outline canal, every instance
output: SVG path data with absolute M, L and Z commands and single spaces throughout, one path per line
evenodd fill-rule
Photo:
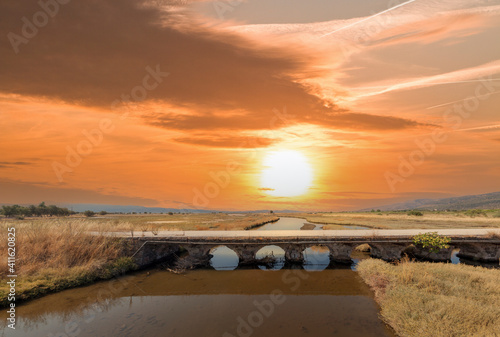
M 286 269 L 265 271 L 258 269 L 238 269 L 230 271 L 217 271 L 213 269 L 199 269 L 180 274 L 159 270 L 144 271 L 88 286 L 64 291 L 32 301 L 17 308 L 17 327 L 15 331 L 4 327 L 3 336 L 90 336 L 156 336 L 203 337 L 298 336 L 394 336 L 391 331 L 378 317 L 378 308 L 369 289 L 355 272 L 347 266 L 319 271 L 309 271 L 302 269 Z M 1 319 L 5 323 L 5 310 Z
M 253 230 L 316 230 L 322 230 L 324 225 L 323 224 L 311 223 L 306 220 L 301 218 L 285 217 L 280 217 L 278 221 L 266 224 L 262 226 L 256 228 Z M 369 229 L 369 227 L 358 226 L 350 225 L 338 225 L 339 227 L 347 229 Z

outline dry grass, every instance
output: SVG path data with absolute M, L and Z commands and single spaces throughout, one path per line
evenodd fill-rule
M 85 223 L 87 230 L 100 232 L 109 231 L 133 231 L 137 234 L 141 232 L 176 230 L 184 231 L 195 230 L 244 230 L 273 221 L 278 220 L 278 217 L 270 214 L 245 214 L 206 213 L 202 214 L 175 214 L 171 215 L 165 214 L 141 214 L 131 215 L 109 214 L 105 216 L 97 216 L 88 218 L 80 217 L 56 218 L 52 219 L 48 218 L 40 218 L 21 220 L 16 220 L 15 223 L 44 223 L 53 221 L 66 222 L 77 219 Z
M 437 263 L 418 263 L 407 260 L 400 262 L 397 266 L 379 260 L 370 259 L 359 262 L 358 271 L 367 284 L 374 290 L 376 299 L 382 308 L 381 315 L 386 322 L 393 327 L 397 334 L 402 337 L 451 337 L 465 336 L 469 337 L 490 336 L 500 336 L 500 270 L 469 266 Z
M 7 252 L 7 227 L 16 227 L 16 248 L 17 300 L 27 299 L 46 293 L 90 282 L 96 279 L 112 277 L 120 269 L 127 270 L 134 267 L 132 260 L 122 256 L 122 245 L 118 240 L 103 236 L 92 236 L 86 233 L 88 226 L 88 221 L 76 219 L 55 219 L 33 222 L 20 221 L 2 222 L 0 226 L 0 251 Z M 5 305 L 7 292 L 6 276 L 8 273 L 6 258 L 0 267 L 0 305 Z
M 479 228 L 483 227 L 500 228 L 500 217 L 493 217 L 494 213 L 489 212 L 487 217 L 472 217 L 468 216 L 463 212 L 428 212 L 424 211 L 424 216 L 409 216 L 406 212 L 398 213 L 391 212 L 373 213 L 369 212 L 349 213 L 326 213 L 304 214 L 288 214 L 288 216 L 303 218 L 310 222 L 315 223 L 324 224 L 323 229 L 327 230 L 334 229 L 343 229 L 339 226 L 360 226 L 378 229 L 413 229 L 466 228 Z
M 89 235 L 88 232 L 127 231 L 135 232 L 138 237 L 143 232 L 150 231 L 154 234 L 161 230 L 243 230 L 277 220 L 276 216 L 260 214 L 251 214 L 237 215 L 225 214 L 151 215 L 113 215 L 104 217 L 84 218 L 78 217 L 56 218 L 41 218 L 22 220 L 0 220 L 0 251 L 7 252 L 7 227 L 16 227 L 16 272 L 18 276 L 16 287 L 17 293 L 16 300 L 20 301 L 67 288 L 111 277 L 118 273 L 133 269 L 135 266 L 131 258 L 123 256 L 122 244 L 119 240 L 103 235 Z M 8 275 L 6 254 L 0 267 L 0 306 L 7 304 L 7 291 L 6 276 Z
M 487 237 L 491 239 L 495 239 L 500 240 L 500 234 L 496 232 L 492 231 L 490 231 L 487 233 Z
M 371 249 L 370 245 L 365 243 L 366 244 L 362 244 L 354 248 L 354 251 L 359 252 L 370 252 Z

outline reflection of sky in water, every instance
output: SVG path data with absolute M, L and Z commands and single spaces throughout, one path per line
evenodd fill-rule
M 308 223 L 307 220 L 298 218 L 293 218 L 281 217 L 278 221 L 271 223 L 265 225 L 257 228 L 254 230 L 300 230 L 304 224 Z M 322 229 L 322 225 L 314 224 L 317 226 L 313 229 L 317 230 Z
M 120 299 L 107 311 L 98 313 L 91 322 L 86 323 L 86 317 L 92 317 L 94 312 L 87 310 L 81 315 L 73 315 L 65 318 L 56 316 L 33 329 L 24 329 L 20 320 L 20 329 L 13 332 L 7 331 L 7 336 L 69 336 L 66 331 L 75 332 L 71 335 L 82 337 L 107 336 L 134 337 L 139 336 L 175 336 L 184 337 L 205 336 L 209 337 L 222 336 L 228 333 L 238 337 L 239 316 L 246 321 L 251 313 L 257 318 L 254 322 L 263 322 L 250 327 L 247 331 L 253 331 L 256 336 L 393 336 L 378 318 L 376 306 L 372 299 L 366 296 L 333 296 L 323 295 L 317 296 L 307 295 L 303 296 L 287 295 L 285 303 L 272 305 L 272 313 L 268 318 L 260 314 L 255 303 L 269 303 L 269 295 L 219 295 L 169 296 L 136 296 Z M 79 325 L 72 325 L 71 320 Z
M 262 259 L 266 257 L 272 257 L 276 260 L 273 264 L 269 265 L 259 265 L 258 267 L 263 270 L 280 270 L 285 264 L 285 251 L 280 247 L 274 245 L 270 245 L 262 248 L 256 253 L 256 259 Z
M 233 270 L 237 268 L 239 263 L 239 259 L 237 255 L 234 251 L 229 248 L 225 246 L 220 246 L 211 250 L 210 254 L 214 255 L 213 256 L 210 261 L 211 266 L 216 270 Z
M 458 249 L 454 249 L 452 252 L 451 259 L 451 263 L 456 264 L 460 264 L 460 258 L 456 255 L 458 254 L 460 250 Z
M 313 246 L 305 249 L 303 253 L 304 259 L 303 269 L 310 271 L 320 271 L 326 269 L 330 263 L 330 251 L 328 247 L 320 246 Z
M 253 230 L 300 230 L 306 224 L 312 225 L 316 226 L 311 230 L 323 230 L 323 224 L 311 223 L 304 219 L 299 218 L 281 217 L 278 221 L 264 225 Z M 369 229 L 368 227 L 347 225 L 337 225 L 346 229 Z
M 269 303 L 270 295 L 277 292 L 286 299 L 280 304 L 275 304 L 270 315 L 263 317 L 263 323 L 252 327 L 252 336 L 272 337 L 277 336 L 299 337 L 344 336 L 393 336 L 378 317 L 377 307 L 367 286 L 350 269 L 326 270 L 314 273 L 301 270 L 284 269 L 271 272 L 263 272 L 259 270 L 239 270 L 224 272 L 202 269 L 179 275 L 163 271 L 144 271 L 125 277 L 118 283 L 107 281 L 50 295 L 19 306 L 18 311 L 18 324 L 16 330 L 4 329 L 4 336 L 77 336 L 81 337 L 100 336 L 170 336 L 185 337 L 238 335 L 239 316 L 247 322 L 250 315 L 259 315 L 258 304 Z M 103 289 L 110 297 L 104 302 L 98 300 Z M 0 314 L 0 320 L 5 321 L 4 315 Z

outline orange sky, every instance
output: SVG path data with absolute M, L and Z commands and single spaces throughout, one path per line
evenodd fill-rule
M 279 0 L 252 0 L 223 7 L 211 2 L 155 1 L 151 3 L 99 1 L 72 2 L 51 7 L 45 25 L 38 1 L 4 1 L 0 5 L 1 54 L 0 75 L 0 152 L 0 203 L 96 203 L 187 208 L 242 209 L 352 210 L 420 198 L 434 198 L 499 191 L 500 99 L 500 1 L 415 1 L 370 18 L 398 3 L 353 1 L 349 6 L 345 2 L 316 0 L 306 7 L 303 0 L 291 0 L 286 7 Z M 264 158 L 272 151 L 294 150 L 306 157 L 314 173 L 312 185 L 304 195 L 293 197 L 274 197 L 260 184 Z M 331 19 L 325 18 L 325 10 L 333 10 Z M 215 183 L 218 190 L 206 192 Z

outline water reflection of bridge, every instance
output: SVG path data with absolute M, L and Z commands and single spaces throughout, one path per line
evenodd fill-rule
M 194 259 L 201 261 L 209 260 L 211 251 L 214 247 L 225 246 L 234 251 L 238 257 L 240 264 L 251 264 L 258 260 L 257 253 L 260 249 L 270 245 L 278 246 L 285 252 L 284 256 L 286 263 L 302 263 L 304 259 L 304 251 L 308 248 L 318 246 L 328 249 L 330 253 L 330 260 L 337 262 L 351 262 L 351 253 L 357 247 L 364 244 L 369 245 L 371 256 L 385 260 L 392 260 L 399 259 L 406 253 L 431 260 L 442 261 L 450 260 L 453 251 L 459 250 L 459 257 L 486 262 L 498 262 L 500 258 L 500 239 L 491 236 L 492 229 L 477 229 L 475 230 L 352 230 L 330 231 L 194 231 L 179 232 L 168 231 L 136 237 L 132 237 L 124 233 L 114 233 L 109 235 L 122 237 L 129 242 L 129 250 L 139 265 L 143 266 L 160 261 L 176 252 L 183 251 L 188 253 Z M 413 246 L 411 237 L 419 233 L 436 231 L 451 238 L 450 247 L 437 253 L 430 253 L 426 250 Z M 500 234 L 500 230 L 496 228 L 496 232 Z

